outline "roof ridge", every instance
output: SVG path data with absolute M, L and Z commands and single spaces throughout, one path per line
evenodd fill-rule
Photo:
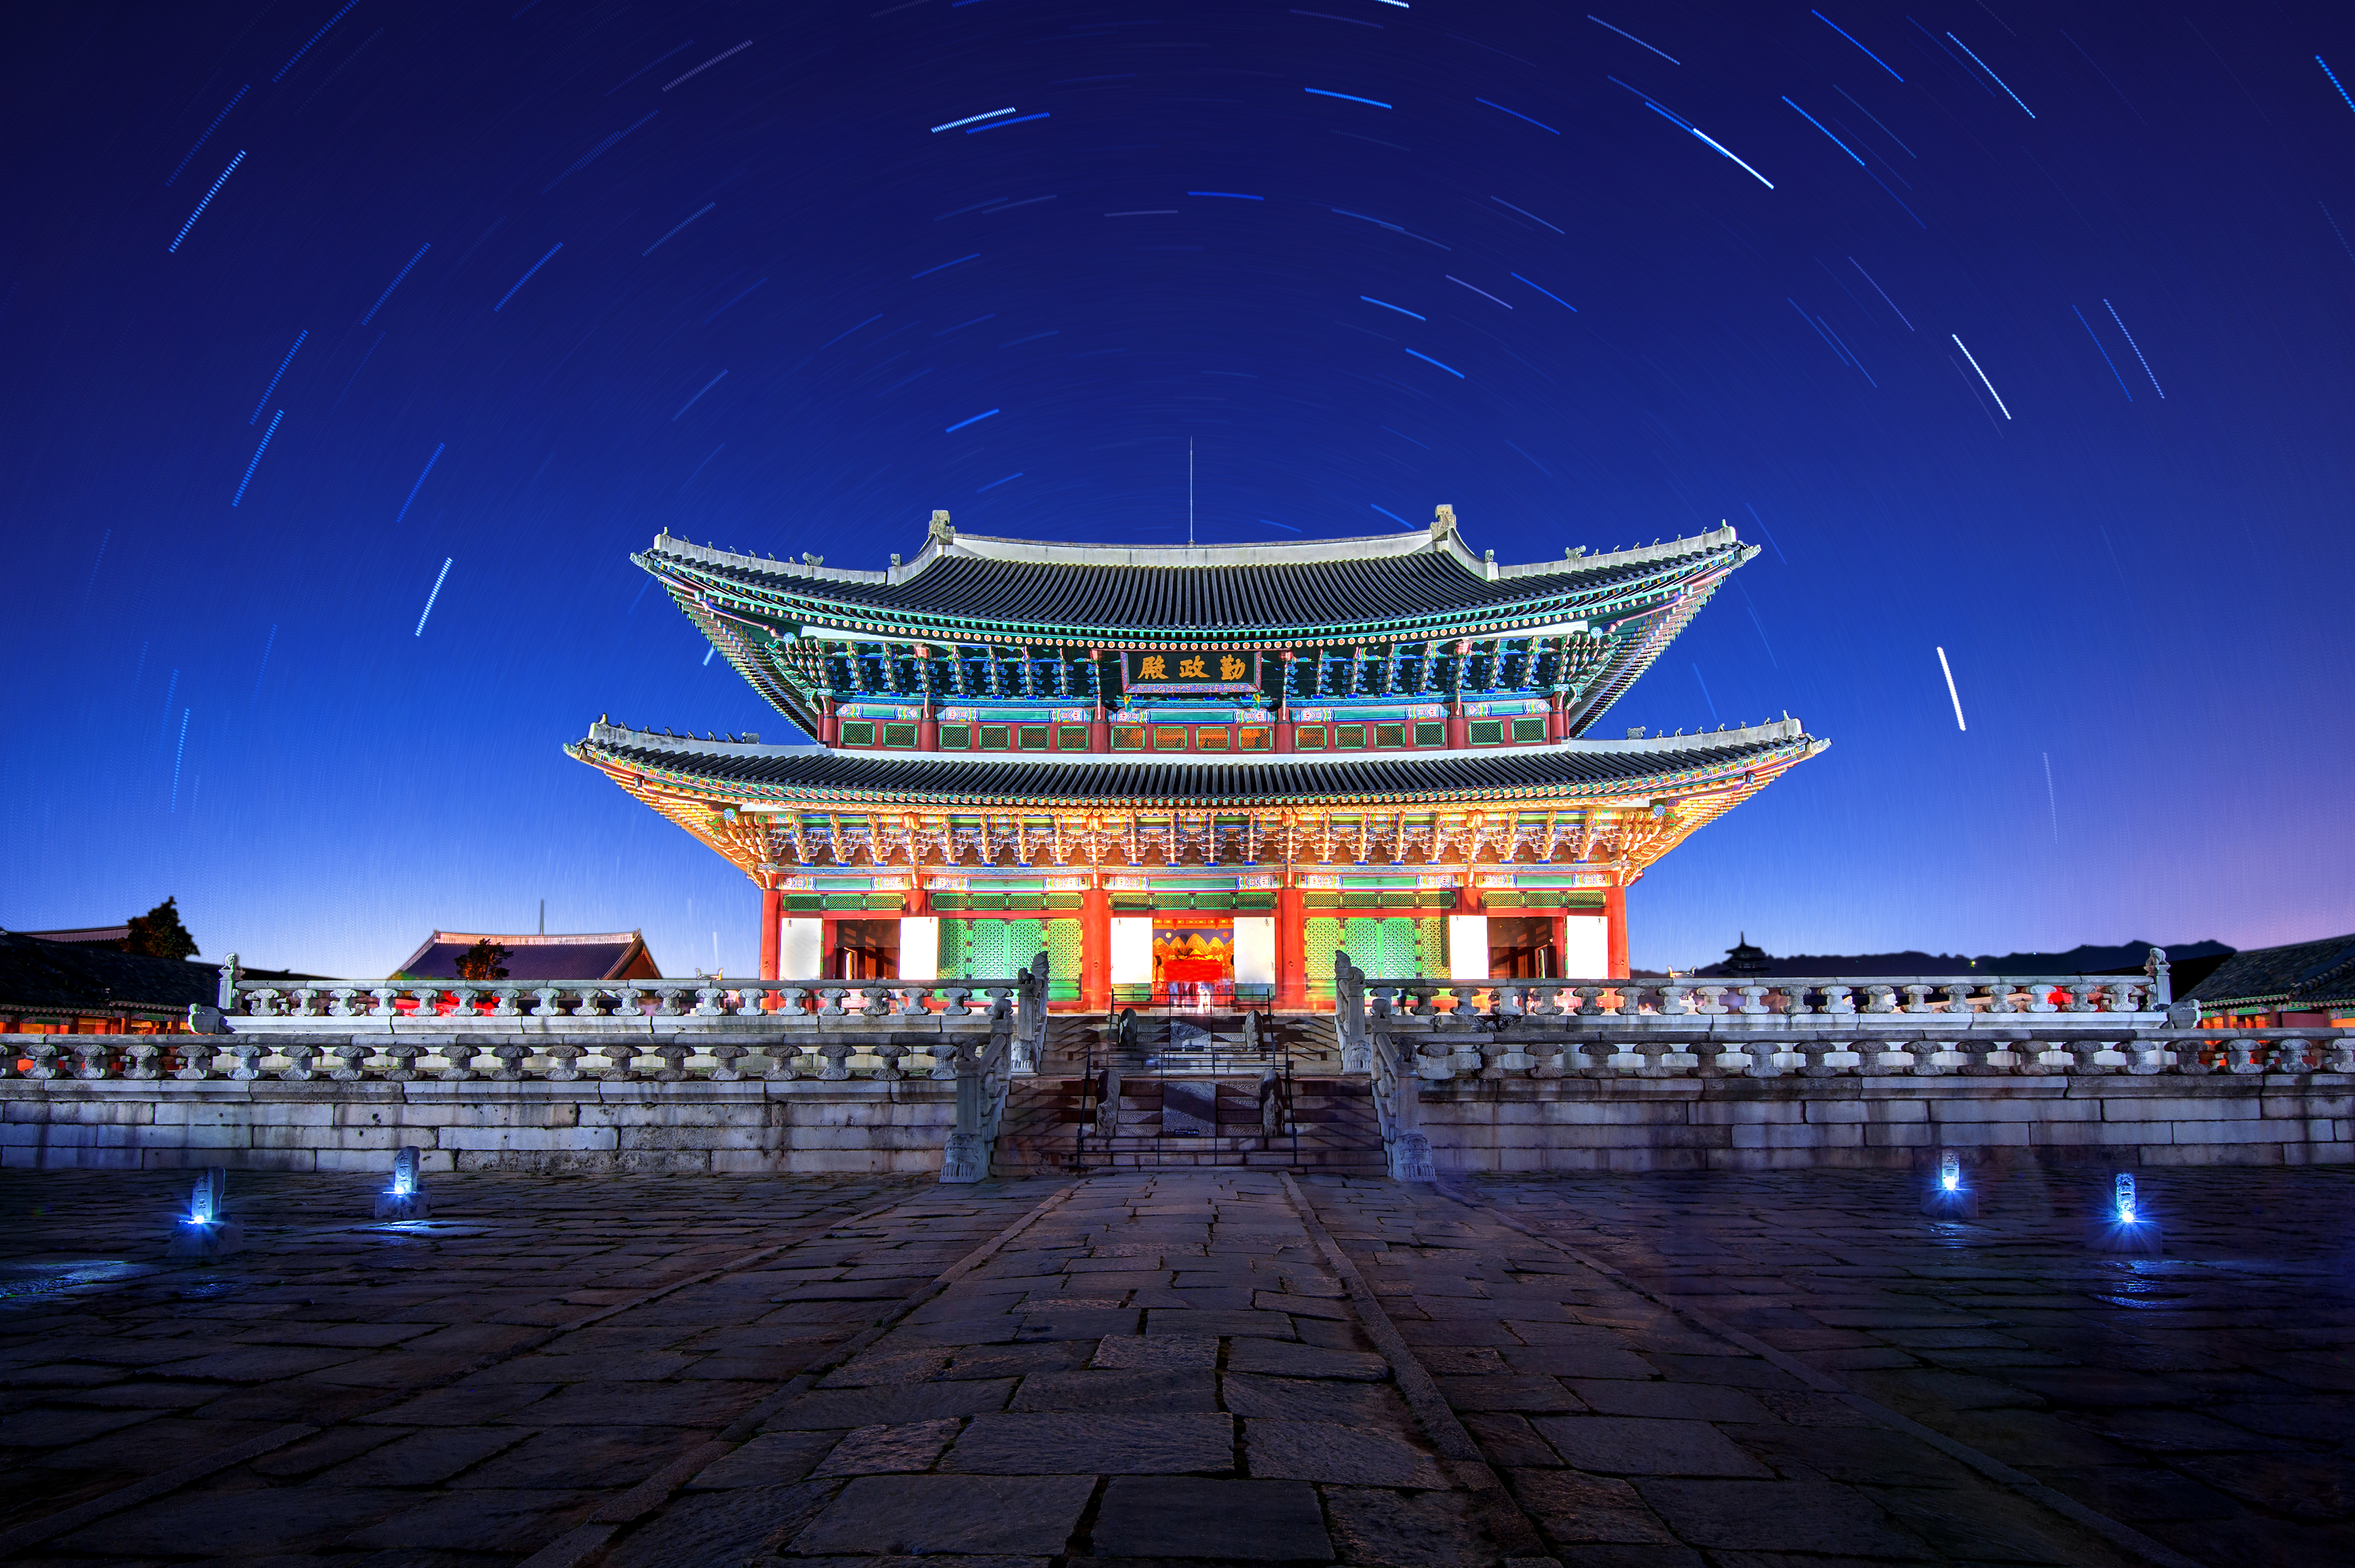
M 1493 581 L 1515 577 L 1573 575 L 1704 553 L 1740 542 L 1730 524 L 1702 534 L 1592 554 L 1582 546 L 1556 559 L 1508 564 L 1475 556 L 1449 516 L 1448 526 L 1391 535 L 1353 535 L 1332 539 L 1200 545 L 1028 540 L 959 533 L 929 539 L 914 559 L 882 570 L 826 567 L 821 559 L 792 561 L 689 542 L 664 532 L 656 536 L 645 553 L 786 577 L 894 585 L 911 581 L 937 562 L 958 558 L 1039 566 L 1077 566 L 1167 571 L 1205 568 L 1266 568 L 1302 565 L 1392 559 L 1419 554 L 1452 557 L 1476 578 Z
M 712 757 L 826 756 L 889 763 L 940 760 L 1009 767 L 1067 768 L 1102 762 L 1179 762 L 1244 768 L 1286 764 L 1441 761 L 1471 756 L 1527 755 L 1673 755 L 1808 738 L 1801 720 L 1785 718 L 1738 728 L 1616 740 L 1577 737 L 1553 742 L 1483 748 L 1362 753 L 1255 753 L 1211 757 L 1198 753 L 1016 753 L 880 751 L 831 747 L 817 744 L 769 744 L 707 739 L 638 729 L 603 720 L 591 725 L 585 741 L 589 744 Z

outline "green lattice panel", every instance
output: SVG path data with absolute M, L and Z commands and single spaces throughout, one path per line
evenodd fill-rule
M 941 968 L 943 975 L 957 979 L 1006 977 L 1017 967 L 1007 961 L 1007 921 L 990 919 L 944 920 Z
M 1413 921 L 1414 966 L 1411 972 L 1423 977 L 1444 976 L 1447 972 L 1444 957 L 1445 921 L 1444 916 L 1425 916 Z
M 1310 996 L 1329 1001 L 1334 995 L 1334 961 L 1336 953 L 1342 948 L 1341 921 L 1333 917 L 1311 916 L 1303 922 L 1307 988 Z
M 1080 981 L 1082 969 L 1082 922 L 1076 918 L 1052 918 L 1047 921 L 1046 948 L 1050 959 L 1049 1000 L 1075 1001 L 1081 994 Z

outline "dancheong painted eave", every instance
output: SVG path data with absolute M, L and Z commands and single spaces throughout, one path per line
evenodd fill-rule
M 1747 794 L 1829 746 L 1793 719 L 1739 729 L 1626 741 L 1572 740 L 1549 745 L 1380 758 L 1305 758 L 1295 755 L 1174 760 L 1096 755 L 971 757 L 874 755 L 822 747 L 695 739 L 602 723 L 566 750 L 633 790 L 708 800 L 715 810 L 825 805 L 1008 808 L 1329 808 L 1336 803 L 1403 805 L 1552 800 L 1612 805 Z
M 1306 644 L 1555 634 L 1664 611 L 1706 590 L 1756 553 L 1728 527 L 1665 544 L 1520 565 L 1502 565 L 1465 547 L 1445 506 L 1428 532 L 1284 544 L 1199 546 L 1040 543 L 957 534 L 939 514 L 922 550 L 906 564 L 874 571 L 777 560 L 660 536 L 633 560 L 660 579 L 680 603 L 773 635 L 848 639 L 1035 641 L 1104 647 L 1289 648 Z

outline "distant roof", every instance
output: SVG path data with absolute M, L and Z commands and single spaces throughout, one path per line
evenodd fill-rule
M 53 938 L 40 934 L 0 931 L 0 1014 L 53 1013 L 89 1016 L 131 1015 L 161 1020 L 184 1016 L 190 1002 L 213 1003 L 218 1000 L 218 966 L 204 960 L 183 960 L 123 953 L 100 944 Z M 275 971 L 245 971 L 250 979 L 315 979 Z
M 685 593 L 742 594 L 747 610 L 788 610 L 820 634 L 827 622 L 852 635 L 928 635 L 946 641 L 1038 632 L 1115 643 L 1167 640 L 1407 639 L 1503 632 L 1581 618 L 1590 609 L 1614 618 L 1673 604 L 1685 585 L 1731 570 L 1755 554 L 1728 527 L 1664 544 L 1511 566 L 1476 556 L 1458 538 L 1451 514 L 1426 532 L 1324 541 L 1216 546 L 1055 544 L 937 532 L 913 561 L 882 571 L 829 567 L 700 546 L 664 534 L 636 561 Z
M 423 979 L 458 979 L 457 958 L 479 941 L 487 940 L 509 950 L 504 963 L 510 982 L 621 979 L 634 967 L 646 978 L 660 978 L 640 931 L 592 934 L 512 934 L 437 931 L 393 972 L 396 976 Z M 643 956 L 643 967 L 634 963 Z
M 2215 1007 L 2264 1004 L 2287 1011 L 2307 1011 L 2355 1004 L 2355 933 L 2306 942 L 2238 952 L 2219 966 L 2188 993 L 2194 999 Z
M 19 932 L 16 934 L 57 943 L 104 945 L 119 943 L 129 938 L 130 926 L 124 924 L 102 927 L 60 929 Z
M 571 751 L 579 758 L 607 768 L 640 768 L 673 787 L 707 785 L 735 800 L 823 793 L 845 800 L 936 798 L 943 803 L 1097 799 L 1124 802 L 1311 802 L 1319 798 L 1451 800 L 1471 796 L 1539 795 L 1655 780 L 1666 790 L 1756 767 L 1788 765 L 1825 747 L 1795 719 L 1742 729 L 1646 740 L 1580 741 L 1483 749 L 1347 757 L 1237 756 L 1211 761 L 1103 754 L 982 757 L 967 755 L 853 753 L 817 747 L 693 740 L 599 724 Z

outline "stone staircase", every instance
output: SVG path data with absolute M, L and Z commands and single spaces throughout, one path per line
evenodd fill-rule
M 1388 1167 L 1368 1086 L 1362 1078 L 1295 1077 L 1291 1133 L 1270 1136 L 1261 1131 L 1259 1082 L 1255 1075 L 1229 1077 L 1124 1077 L 1117 1133 L 1105 1139 L 1090 1126 L 1084 1141 L 1075 1138 L 1084 1107 L 1094 1108 L 1083 1078 L 1019 1078 L 1011 1086 L 994 1165 L 1002 1173 L 1224 1166 L 1323 1171 L 1380 1175 Z M 1180 1095 L 1192 1111 L 1176 1109 L 1167 1103 Z
M 1338 1073 L 1340 1062 L 1338 1039 L 1331 1014 L 1269 1013 L 1258 1016 L 1260 1052 L 1248 1051 L 1244 1019 L 1240 1015 L 1140 1013 L 1135 1020 L 1135 1049 L 1122 1051 L 1116 1060 L 1124 1074 L 1174 1073 L 1241 1074 L 1261 1071 L 1287 1053 L 1295 1073 Z M 1050 1015 L 1038 1072 L 1042 1075 L 1078 1075 L 1087 1071 L 1091 1058 L 1099 1069 L 1108 1061 L 1108 1017 L 1103 1014 L 1062 1013 Z

